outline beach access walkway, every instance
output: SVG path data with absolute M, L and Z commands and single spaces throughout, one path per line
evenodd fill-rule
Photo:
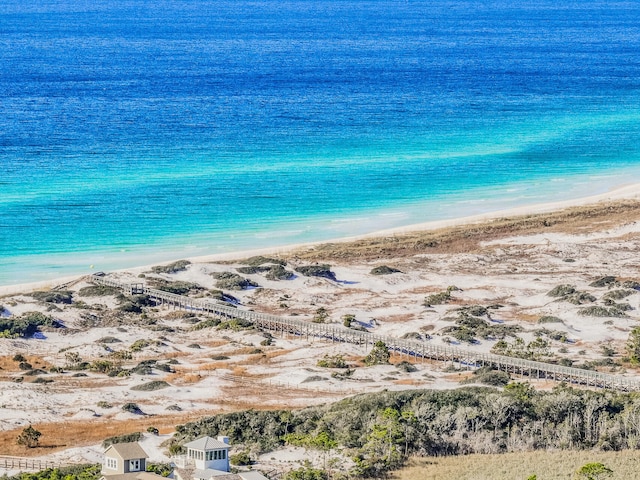
M 640 382 L 636 377 L 617 375 L 506 356 L 480 352 L 449 346 L 435 345 L 428 342 L 381 335 L 351 329 L 334 324 L 313 323 L 309 320 L 276 316 L 239 308 L 204 299 L 198 299 L 166 292 L 148 287 L 141 283 L 124 283 L 113 280 L 105 276 L 92 275 L 87 278 L 99 285 L 115 287 L 130 295 L 146 295 L 157 304 L 170 306 L 183 310 L 200 312 L 223 319 L 239 319 L 250 322 L 257 328 L 305 338 L 313 337 L 335 342 L 344 342 L 364 346 L 365 349 L 381 341 L 391 350 L 410 357 L 448 362 L 461 368 L 471 370 L 487 366 L 509 373 L 526 376 L 535 379 L 543 379 L 590 387 L 623 391 L 640 391 Z

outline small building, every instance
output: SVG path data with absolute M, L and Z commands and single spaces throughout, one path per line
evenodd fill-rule
M 230 446 L 228 437 L 220 436 L 216 439 L 206 436 L 185 444 L 186 454 L 172 458 L 175 467 L 171 478 L 178 480 L 269 480 L 265 476 L 256 471 L 251 471 L 234 473 L 230 473 L 229 452 Z M 165 477 L 146 471 L 148 456 L 139 443 L 122 443 L 111 445 L 105 449 L 101 480 L 167 480 Z
M 208 470 L 224 472 L 229 472 L 229 437 L 219 436 L 217 439 L 209 437 L 203 437 L 188 443 L 183 446 L 187 451 L 186 455 L 176 458 L 175 465 L 185 467 L 189 464 L 193 465 L 195 468 L 194 474 L 201 476 L 192 477 L 202 480 L 207 480 L 210 478 Z M 179 480 L 192 480 L 183 478 Z
M 230 473 L 229 454 L 229 437 L 219 435 L 217 439 L 205 436 L 184 445 L 187 454 L 173 458 L 175 466 L 174 475 L 175 480 L 269 480 L 257 471 Z
M 159 480 L 165 478 L 153 473 L 146 472 L 146 462 L 148 455 L 137 442 L 113 444 L 105 449 L 101 480 Z

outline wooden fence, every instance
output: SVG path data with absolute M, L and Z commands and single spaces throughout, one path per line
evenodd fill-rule
M 35 458 L 0 456 L 0 469 L 16 471 L 39 471 L 47 469 L 60 468 L 68 465 L 64 465 L 60 463 L 49 461 L 45 461 Z
M 489 366 L 508 373 L 523 375 L 535 378 L 621 391 L 640 391 L 640 382 L 637 378 L 610 374 L 547 363 L 487 353 L 481 353 L 450 346 L 434 345 L 427 342 L 380 335 L 346 328 L 333 324 L 314 323 L 308 320 L 288 318 L 246 310 L 204 299 L 198 299 L 166 292 L 148 287 L 141 283 L 121 283 L 103 276 L 92 275 L 89 279 L 100 285 L 115 287 L 131 295 L 138 294 L 146 295 L 157 304 L 168 305 L 184 310 L 201 312 L 224 319 L 241 319 L 252 323 L 259 328 L 306 338 L 315 337 L 334 342 L 344 342 L 361 345 L 366 349 L 379 341 L 384 342 L 389 349 L 404 355 L 418 358 L 449 362 L 457 364 L 463 368 L 472 369 Z

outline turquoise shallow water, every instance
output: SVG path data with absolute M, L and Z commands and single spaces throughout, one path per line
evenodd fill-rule
M 490 2 L 342 1 L 114 1 L 98 5 L 78 0 L 38 2 L 37 7 L 10 0 L 0 5 L 0 225 L 0 284 L 22 283 L 89 271 L 89 265 L 106 270 L 190 256 L 335 238 L 428 221 L 594 194 L 640 180 L 640 7 L 634 2 Z

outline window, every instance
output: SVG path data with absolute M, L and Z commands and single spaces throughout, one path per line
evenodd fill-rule
M 213 452 L 214 456 L 213 459 L 216 460 L 222 460 L 226 459 L 226 450 L 216 450 Z
M 106 468 L 112 470 L 117 470 L 118 466 L 117 465 L 117 459 L 108 457 L 106 459 Z
M 141 462 L 140 459 L 137 459 L 133 460 L 129 460 L 129 470 L 133 472 L 134 471 L 139 471 Z

